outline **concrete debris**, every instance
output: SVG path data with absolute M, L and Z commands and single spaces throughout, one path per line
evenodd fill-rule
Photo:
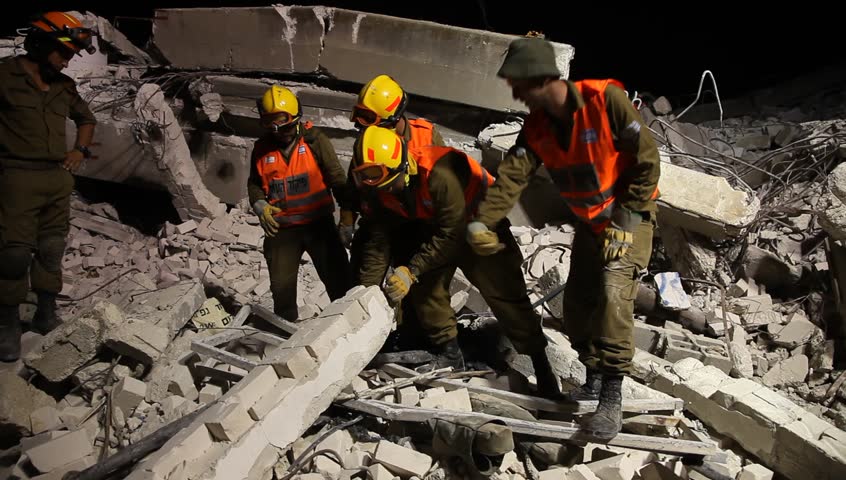
M 238 9 L 167 9 L 155 16 L 153 54 L 131 44 L 114 25 L 92 13 L 80 14 L 86 25 L 98 28 L 98 54 L 75 57 L 68 70 L 98 115 L 95 156 L 78 171 L 81 177 L 166 191 L 177 213 L 144 228 L 115 203 L 73 197 L 59 309 L 64 323 L 49 335 L 24 334 L 22 361 L 0 367 L 0 449 L 15 447 L 0 455 L 0 478 L 55 478 L 96 465 L 102 454 L 113 455 L 161 435 L 160 447 L 127 465 L 128 479 L 282 478 L 348 480 L 367 470 L 375 479 L 465 479 L 473 466 L 434 451 L 426 420 L 500 421 L 527 440 L 501 458 L 491 479 L 645 479 L 834 479 L 846 476 L 846 280 L 846 153 L 842 110 L 817 121 L 809 112 L 829 112 L 790 93 L 759 117 L 758 107 L 774 93 L 756 95 L 756 104 L 725 102 L 725 119 L 697 107 L 679 115 L 664 97 L 642 104 L 640 112 L 660 143 L 662 161 L 658 221 L 652 261 L 637 291 L 635 373 L 624 381 L 625 432 L 604 445 L 582 442 L 572 421 L 596 408 L 592 402 L 569 405 L 530 395 L 536 380 L 531 362 L 499 334 L 495 318 L 476 288 L 458 271 L 449 287 L 470 372 L 454 378 L 421 374 L 398 363 L 370 364 L 392 330 L 394 313 L 377 287 L 357 287 L 332 303 L 308 255 L 300 265 L 297 296 L 300 322 L 293 324 L 273 316 L 269 276 L 263 253 L 264 233 L 246 201 L 252 143 L 261 134 L 254 102 L 271 83 L 282 83 L 299 94 L 305 117 L 327 131 L 344 168 L 350 160 L 356 131 L 348 116 L 359 87 L 373 73 L 360 68 L 362 55 L 387 54 L 399 66 L 391 73 L 412 94 L 411 111 L 434 120 L 447 143 L 469 153 L 494 173 L 521 129 L 513 113 L 526 113 L 501 80 L 491 74 L 511 36 L 334 8 L 276 6 Z M 586 371 L 562 330 L 574 228 L 551 180 L 542 167 L 508 217 L 521 252 L 529 297 L 544 320 L 550 363 L 564 391 L 583 384 Z M 400 57 L 383 46 L 422 37 L 439 39 Z M 257 56 L 254 42 L 280 37 L 288 47 Z M 560 68 L 566 78 L 574 49 L 555 43 Z M 21 53 L 20 38 L 0 40 L 0 55 Z M 419 368 L 432 359 L 411 353 L 395 357 Z M 370 420 L 351 427 L 350 410 Z M 33 307 L 24 305 L 21 317 L 31 323 Z M 169 63 L 168 75 L 157 74 L 158 61 Z M 444 66 L 432 82 L 431 63 Z

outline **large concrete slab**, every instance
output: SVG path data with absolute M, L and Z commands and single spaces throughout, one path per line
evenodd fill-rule
M 340 80 L 363 84 L 377 74 L 386 73 L 392 75 L 412 94 L 495 110 L 526 112 L 525 107 L 511 98 L 510 91 L 496 73 L 509 43 L 515 36 L 350 10 L 321 7 L 275 6 L 271 7 L 180 9 L 157 9 L 152 40 L 165 58 L 176 68 L 311 74 L 320 72 Z M 563 75 L 568 76 L 574 48 L 566 44 L 554 43 Z

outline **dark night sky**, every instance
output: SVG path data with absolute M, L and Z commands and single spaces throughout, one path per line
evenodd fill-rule
M 300 1 L 294 5 L 323 5 L 411 18 L 511 34 L 523 34 L 530 30 L 542 30 L 550 40 L 574 45 L 575 50 L 570 79 L 614 77 L 624 82 L 629 90 L 645 91 L 683 101 L 693 101 L 703 70 L 714 72 L 722 98 L 731 98 L 842 62 L 846 39 L 837 24 L 839 16 L 831 7 L 802 8 L 796 4 L 785 4 L 781 9 L 773 4 L 708 3 L 677 2 L 678 7 L 669 6 L 646 8 L 647 4 L 631 3 L 624 8 L 613 8 L 597 2 L 565 2 L 524 0 L 518 1 L 466 0 L 416 2 L 407 0 L 355 1 Z M 149 36 L 149 21 L 121 17 L 152 17 L 155 8 L 244 6 L 271 5 L 267 2 L 227 1 L 134 1 L 116 0 L 109 2 L 38 1 L 25 3 L 19 11 L 2 18 L 4 35 L 12 34 L 15 27 L 24 26 L 28 15 L 40 9 L 89 10 L 115 22 L 138 43 Z M 553 13 L 547 8 L 557 3 L 560 12 Z

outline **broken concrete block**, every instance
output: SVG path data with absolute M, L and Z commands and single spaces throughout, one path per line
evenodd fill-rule
M 746 277 L 754 279 L 759 284 L 765 285 L 768 291 L 775 290 L 779 288 L 792 286 L 800 280 L 802 273 L 801 267 L 789 265 L 783 261 L 776 255 L 759 247 L 753 245 L 749 245 L 743 258 L 743 271 Z
M 659 205 L 659 217 L 662 222 L 718 239 L 738 235 L 755 216 L 760 208 L 760 202 L 755 195 L 750 195 L 742 190 L 733 188 L 725 178 L 710 175 L 675 165 L 661 152 L 662 159 L 659 186 L 661 197 L 658 201 Z
M 108 331 L 105 340 L 106 345 L 115 352 L 138 361 L 146 365 L 151 365 L 156 362 L 171 343 L 172 333 L 167 327 L 152 324 L 146 321 L 134 319 L 128 319 L 125 323 Z
M 113 398 L 113 404 L 119 407 L 127 414 L 130 415 L 145 397 L 147 392 L 147 384 L 144 382 L 131 377 L 124 377 L 114 385 L 112 392 Z
M 772 480 L 774 473 L 770 470 L 762 465 L 755 463 L 744 466 L 737 477 L 737 480 Z
M 412 385 L 407 387 L 401 388 L 398 393 L 399 398 L 398 399 L 400 404 L 410 406 L 416 406 L 420 401 L 420 393 L 414 385 Z
M 183 365 L 175 365 L 171 372 L 172 374 L 168 382 L 167 391 L 173 394 L 181 396 L 188 400 L 193 401 L 197 400 L 199 397 L 199 393 L 196 388 L 193 377 L 189 368 Z
M 80 429 L 36 446 L 24 452 L 34 467 L 41 473 L 48 473 L 69 463 L 77 461 L 93 453 L 93 444 L 85 429 Z
M 473 412 L 468 390 L 465 388 L 460 388 L 432 397 L 428 396 L 419 402 L 422 408 L 427 408 L 449 410 L 454 411 Z
M 770 323 L 767 327 L 767 331 L 771 338 L 772 344 L 790 349 L 795 348 L 808 342 L 817 330 L 817 327 L 803 316 L 793 316 L 789 322 L 785 325 Z
M 126 318 L 142 321 L 165 328 L 171 332 L 171 339 L 182 329 L 207 299 L 202 284 L 198 281 L 195 280 L 176 284 L 165 289 L 136 295 L 133 301 L 126 309 Z
M 224 406 L 216 415 L 215 420 L 205 422 L 210 432 L 216 440 L 233 442 L 237 440 L 253 425 L 254 421 L 247 412 L 246 408 L 236 403 L 224 405 Z
M 199 392 L 199 403 L 209 404 L 213 402 L 222 395 L 222 387 L 210 383 L 202 387 Z
M 297 380 L 292 378 L 279 378 L 275 385 L 268 391 L 261 396 L 253 405 L 249 407 L 248 412 L 253 419 L 257 421 L 260 420 L 284 398 L 294 387 L 297 383 Z
M 791 386 L 795 386 L 804 382 L 808 373 L 809 361 L 806 355 L 798 355 L 789 358 L 778 363 L 774 366 L 763 376 L 762 381 L 765 385 L 772 387 Z
M 373 460 L 378 463 L 384 465 L 387 469 L 396 474 L 404 477 L 413 476 L 417 476 L 422 478 L 432 465 L 432 458 L 427 455 L 401 446 L 386 440 L 381 440 L 378 444 Z
M 292 348 L 284 348 L 284 343 L 282 348 L 273 352 L 269 359 L 265 359 L 263 363 L 272 364 L 280 378 L 284 377 L 298 379 L 303 378 L 318 366 L 317 363 L 305 346 L 296 346 Z
M 30 414 L 31 432 L 34 434 L 38 434 L 58 429 L 63 425 L 58 410 L 52 406 L 45 406 L 35 410 Z
M 392 472 L 385 468 L 382 464 L 375 463 L 367 467 L 372 480 L 392 480 L 396 477 Z
M 350 316 L 354 322 L 360 323 L 366 314 L 358 303 L 346 303 L 344 309 L 332 307 L 326 310 L 346 312 L 342 314 L 328 314 L 324 311 L 320 317 L 298 323 L 299 328 L 281 348 L 288 349 L 299 346 L 304 346 L 310 355 L 319 362 L 328 357 L 334 347 L 337 339 L 350 329 L 350 324 L 346 317 Z
M 99 350 L 108 331 L 122 323 L 125 318 L 117 306 L 107 302 L 98 302 L 93 307 L 76 318 L 63 324 L 58 328 L 47 335 L 42 343 L 40 349 L 33 350 L 24 360 L 26 365 L 36 370 L 49 380 L 57 383 L 67 378 L 77 369 L 93 358 Z
M 225 403 L 239 403 L 247 409 L 251 407 L 276 386 L 279 379 L 279 377 L 273 367 L 269 365 L 263 365 L 255 368 L 232 388 L 226 394 L 222 401 Z

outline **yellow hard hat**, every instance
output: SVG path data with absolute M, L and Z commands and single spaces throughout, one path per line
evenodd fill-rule
M 352 170 L 353 178 L 357 186 L 381 187 L 391 183 L 399 174 L 408 173 L 409 167 L 408 156 L 405 142 L 394 130 L 377 126 L 369 126 L 364 131 L 358 143 L 359 152 L 357 157 L 361 163 Z
M 375 125 L 382 126 L 394 126 L 403 114 L 407 104 L 407 96 L 398 83 L 388 75 L 383 74 L 374 78 L 363 87 L 358 96 L 357 103 L 353 109 L 350 120 L 365 126 Z
M 286 125 L 295 122 L 301 118 L 302 112 L 300 104 L 296 96 L 287 88 L 277 85 L 273 85 L 266 91 L 258 102 L 258 108 L 262 123 L 272 123 L 276 125 Z

